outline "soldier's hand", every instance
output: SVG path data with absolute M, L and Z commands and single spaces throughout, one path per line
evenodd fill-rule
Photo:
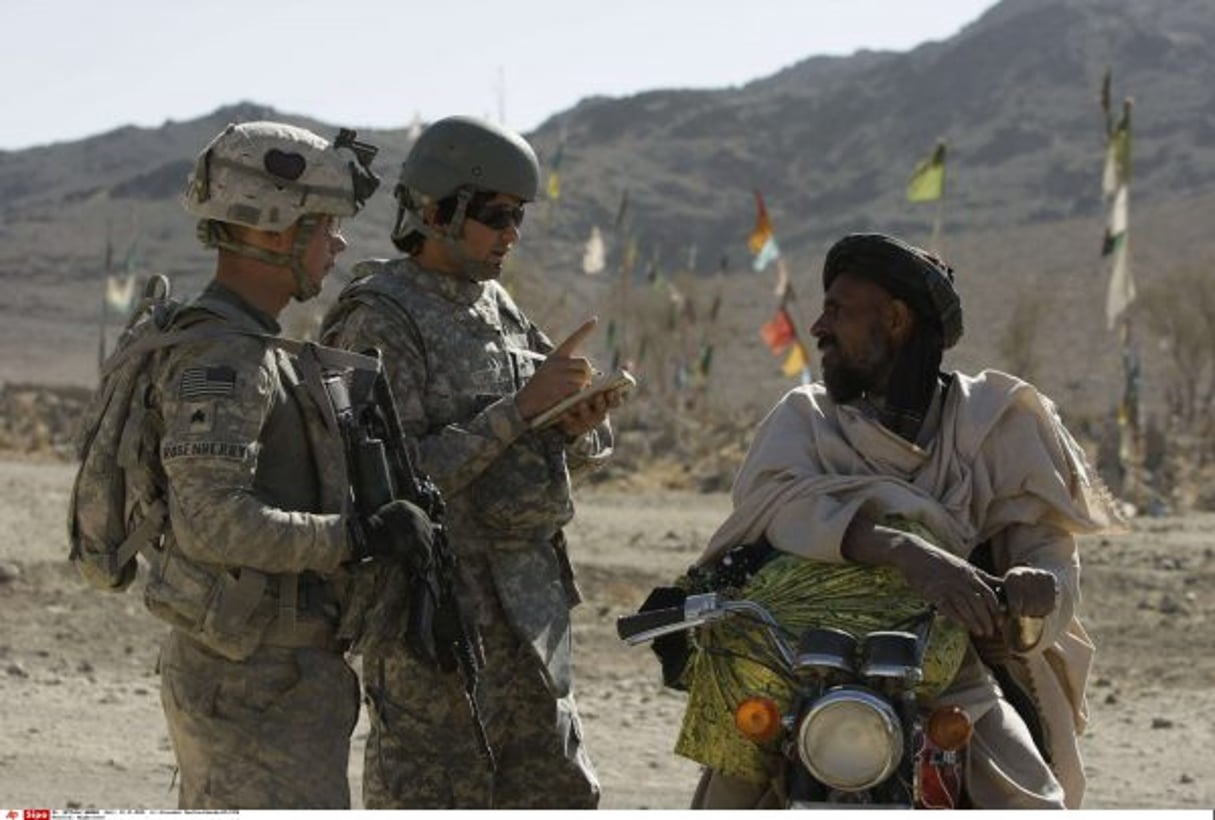
M 530 420 L 563 399 L 581 390 L 591 383 L 594 370 L 589 359 L 575 354 L 578 347 L 593 330 L 598 320 L 593 316 L 577 329 L 550 354 L 516 395 L 515 401 L 520 413 L 525 420 Z
M 558 422 L 563 433 L 570 439 L 576 438 L 596 428 L 607 416 L 609 408 L 613 406 L 610 399 L 613 394 L 602 394 L 602 393 L 572 407 L 561 416 Z
M 402 561 L 416 573 L 426 572 L 431 567 L 434 535 L 432 523 L 424 511 L 416 505 L 404 500 L 394 500 L 384 505 L 373 515 L 368 518 L 366 530 L 369 554 Z
M 1009 616 L 1043 618 L 1051 614 L 1057 606 L 1058 582 L 1054 574 L 1046 570 L 1017 565 L 1004 574 L 1003 581 Z

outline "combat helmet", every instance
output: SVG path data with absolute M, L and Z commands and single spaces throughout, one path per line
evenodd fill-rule
M 223 248 L 293 270 L 296 282 L 295 298 L 303 302 L 319 294 L 319 287 L 309 279 L 303 265 L 303 253 L 317 226 L 317 216 L 347 217 L 356 214 L 379 185 L 379 179 L 369 168 L 378 148 L 357 140 L 355 132 L 342 128 L 332 144 L 307 129 L 275 122 L 257 121 L 229 125 L 202 150 L 191 173 L 183 200 L 186 211 L 199 218 L 198 235 L 204 246 Z M 300 226 L 290 254 L 276 253 L 238 241 L 223 225 L 234 224 L 267 231 L 281 232 L 297 222 Z
M 419 135 L 402 164 L 399 181 L 394 191 L 399 207 L 392 237 L 395 242 L 417 234 L 455 244 L 461 234 L 469 202 L 476 193 L 489 192 L 513 195 L 526 202 L 536 199 L 540 173 L 535 151 L 521 136 L 490 121 L 470 116 L 450 116 L 434 122 Z M 451 221 L 442 230 L 427 225 L 422 217 L 423 210 L 429 205 L 453 197 L 457 200 Z

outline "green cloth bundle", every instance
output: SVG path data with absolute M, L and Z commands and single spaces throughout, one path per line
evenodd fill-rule
M 758 783 L 769 781 L 776 743 L 765 749 L 744 738 L 734 726 L 733 709 L 745 698 L 758 695 L 773 698 L 783 715 L 789 711 L 794 685 L 754 658 L 775 665 L 776 657 L 761 626 L 743 617 L 730 617 L 699 628 L 692 639 L 692 653 L 684 673 L 689 695 L 676 753 L 731 776 Z M 913 593 L 897 570 L 852 564 L 831 564 L 782 553 L 764 565 L 742 588 L 739 595 L 763 605 L 793 637 L 812 627 L 832 627 L 846 631 L 858 638 L 874 630 L 906 629 L 927 614 L 929 605 Z M 924 676 L 916 691 L 925 700 L 941 693 L 957 673 L 967 646 L 968 636 L 963 628 L 937 615 L 933 620 L 923 664 Z

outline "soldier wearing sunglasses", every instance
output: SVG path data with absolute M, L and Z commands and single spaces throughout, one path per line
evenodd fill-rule
M 601 396 L 570 409 L 555 425 L 533 431 L 530 421 L 591 381 L 592 364 L 576 350 L 595 325 L 591 319 L 557 347 L 527 318 L 497 281 L 504 261 L 519 240 L 526 206 L 537 194 L 539 170 L 534 150 L 518 135 L 479 118 L 451 117 L 435 122 L 419 136 L 404 162 L 395 194 L 399 208 L 391 240 L 404 257 L 358 263 L 356 277 L 324 320 L 325 342 L 360 352 L 375 346 L 382 351 L 404 431 L 421 467 L 445 495 L 450 541 L 459 561 L 458 596 L 477 619 L 486 659 L 475 694 L 494 761 L 488 764 L 458 678 L 411 656 L 403 646 L 363 651 L 364 686 L 371 719 L 362 797 L 367 808 L 595 808 L 600 789 L 585 746 L 572 692 L 570 608 L 580 600 L 561 529 L 573 516 L 569 475 L 603 462 L 612 453 L 608 398 Z

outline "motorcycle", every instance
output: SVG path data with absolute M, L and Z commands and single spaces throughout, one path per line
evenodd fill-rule
M 815 626 L 794 635 L 757 601 L 710 592 L 687 595 L 682 605 L 661 607 L 618 618 L 617 635 L 631 646 L 697 630 L 728 619 L 743 619 L 760 628 L 765 640 L 755 645 L 749 660 L 763 665 L 792 688 L 793 695 L 783 710 L 771 696 L 753 693 L 739 700 L 733 709 L 733 724 L 747 741 L 777 751 L 780 771 L 772 782 L 787 808 L 837 808 L 841 807 L 947 809 L 964 807 L 965 754 L 974 729 L 966 712 L 956 705 L 930 707 L 917 689 L 924 677 L 924 658 L 932 623 L 932 612 L 907 629 L 870 631 L 859 636 L 828 626 Z M 1019 619 L 1010 628 L 1020 630 L 1018 640 L 1033 640 L 1034 619 Z

